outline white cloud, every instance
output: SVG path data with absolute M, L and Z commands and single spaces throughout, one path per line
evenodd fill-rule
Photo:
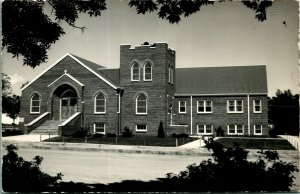
M 16 73 L 8 76 L 11 78 L 11 84 L 13 85 L 19 83 L 25 82 L 25 80 L 23 76 Z

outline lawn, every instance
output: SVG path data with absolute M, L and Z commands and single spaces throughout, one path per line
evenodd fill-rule
M 234 143 L 238 143 L 240 146 L 241 147 L 247 149 L 254 149 L 281 150 L 294 150 L 294 149 L 290 143 L 286 140 L 281 138 L 248 138 L 250 137 L 244 138 L 228 138 L 224 137 L 217 140 L 215 141 L 222 144 L 225 148 L 232 147 Z
M 120 145 L 131 145 L 150 146 L 157 146 L 172 147 L 176 147 L 176 138 L 177 140 L 177 146 L 179 146 L 195 140 L 197 139 L 195 138 L 179 138 L 169 137 L 161 138 L 150 136 L 140 137 L 142 136 L 136 136 L 127 138 L 123 137 L 117 137 L 119 138 L 111 137 L 100 137 L 96 138 L 92 137 L 87 137 L 86 142 L 87 143 L 103 144 Z M 71 137 L 65 137 L 60 136 L 56 137 L 45 140 L 47 142 L 60 142 L 79 143 L 85 143 L 85 138 Z

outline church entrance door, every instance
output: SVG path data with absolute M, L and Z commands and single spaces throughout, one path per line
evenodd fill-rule
M 73 114 L 77 112 L 77 97 L 75 92 L 71 90 L 66 90 L 62 95 L 61 99 L 60 120 L 65 120 L 72 116 Z

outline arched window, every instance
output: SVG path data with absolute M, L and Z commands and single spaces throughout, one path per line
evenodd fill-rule
M 139 81 L 140 79 L 140 73 L 139 64 L 137 62 L 133 62 L 132 66 L 131 67 L 131 81 Z
M 147 114 L 147 96 L 146 98 L 145 94 L 141 94 L 137 96 L 136 101 L 136 114 Z
M 151 81 L 152 79 L 152 66 L 150 62 L 146 62 L 144 66 L 144 81 Z
M 40 96 L 38 94 L 34 94 L 31 98 L 30 105 L 30 113 L 40 113 L 40 106 L 41 102 L 40 104 L 41 101 Z
M 94 105 L 94 113 L 105 113 L 106 111 L 106 100 L 104 95 L 102 94 L 104 93 L 99 92 L 101 93 L 99 93 L 95 96 Z

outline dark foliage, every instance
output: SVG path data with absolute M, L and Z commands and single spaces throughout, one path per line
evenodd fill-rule
M 299 94 L 293 95 L 290 90 L 286 90 L 282 92 L 281 90 L 277 90 L 276 95 L 276 96 L 268 99 L 269 109 L 269 119 L 273 122 L 275 129 L 274 127 L 274 131 L 270 132 L 273 133 L 272 135 L 282 134 L 297 135 L 299 134 Z
M 188 134 L 182 133 L 178 134 L 174 133 L 173 132 L 172 137 L 177 138 L 188 138 L 189 137 Z
M 21 135 L 23 134 L 23 131 L 21 130 L 4 130 L 6 131 L 2 131 L 2 137 L 10 136 Z
M 219 127 L 215 129 L 215 132 L 217 137 L 221 137 L 225 136 L 225 132 L 222 128 L 222 127 L 219 126 Z
M 106 137 L 116 137 L 118 136 L 114 133 L 106 133 Z
M 100 133 L 96 133 L 91 136 L 94 138 L 101 138 L 105 136 L 104 134 Z
M 104 0 L 93 0 L 86 2 L 78 0 L 63 0 L 33 1 L 13 1 L 7 0 L 2 3 L 2 46 L 7 48 L 7 51 L 13 55 L 13 57 L 23 56 L 23 65 L 28 65 L 34 68 L 42 63 L 46 62 L 48 58 L 47 51 L 53 43 L 55 43 L 65 32 L 58 22 L 62 20 L 75 27 L 75 23 L 79 13 L 86 13 L 92 16 L 97 16 L 101 15 L 101 11 L 106 9 L 106 5 Z M 56 21 L 52 21 L 44 12 L 43 8 L 44 4 L 49 4 L 53 9 Z M 85 27 L 77 27 L 83 30 Z
M 59 179 L 60 181 L 63 174 L 59 173 L 55 176 L 51 176 L 45 173 L 40 170 L 40 166 L 43 158 L 39 156 L 35 156 L 32 161 L 26 161 L 21 157 L 16 154 L 17 147 L 11 144 L 6 147 L 7 154 L 3 156 L 2 175 L 2 180 L 3 190 L 7 192 L 11 192 L 24 191 L 22 192 L 30 191 L 34 192 L 43 191 L 52 191 L 56 189 Z
M 165 133 L 163 125 L 163 123 L 161 120 L 159 125 L 157 137 L 160 138 L 165 138 Z
M 9 53 L 13 54 L 13 57 L 17 57 L 22 56 L 24 65 L 28 65 L 34 68 L 42 63 L 46 62 L 48 58 L 47 51 L 61 36 L 65 34 L 63 29 L 60 25 L 60 21 L 64 21 L 71 26 L 82 30 L 86 27 L 79 27 L 75 25 L 80 13 L 85 13 L 92 17 L 100 16 L 102 12 L 107 8 L 105 0 L 91 0 L 87 1 L 75 0 L 59 0 L 37 1 L 31 1 L 27 0 L 21 1 L 5 0 L 2 5 L 2 46 L 6 48 Z M 178 23 L 183 16 L 187 17 L 194 13 L 199 12 L 201 8 L 208 5 L 212 5 L 217 2 L 224 2 L 224 0 L 213 1 L 209 0 L 156 0 L 130 0 L 128 5 L 135 8 L 138 14 L 143 14 L 156 11 L 159 18 L 168 20 L 171 23 Z M 266 11 L 273 3 L 268 0 L 260 1 L 242 1 L 243 4 L 255 13 L 255 18 L 259 21 L 263 21 L 267 20 Z M 49 4 L 55 17 L 54 22 L 45 14 L 43 8 L 45 4 Z
M 87 128 L 81 128 L 80 131 L 75 132 L 72 136 L 73 137 L 86 138 L 84 137 L 90 136 L 89 131 Z
M 4 113 L 12 119 L 13 119 L 13 124 L 15 120 L 16 119 L 20 112 L 20 103 L 21 97 L 16 95 L 8 96 L 3 95 L 2 98 L 2 113 Z
M 132 137 L 133 135 L 133 131 L 128 128 L 129 127 L 125 126 L 122 133 L 122 137 Z

